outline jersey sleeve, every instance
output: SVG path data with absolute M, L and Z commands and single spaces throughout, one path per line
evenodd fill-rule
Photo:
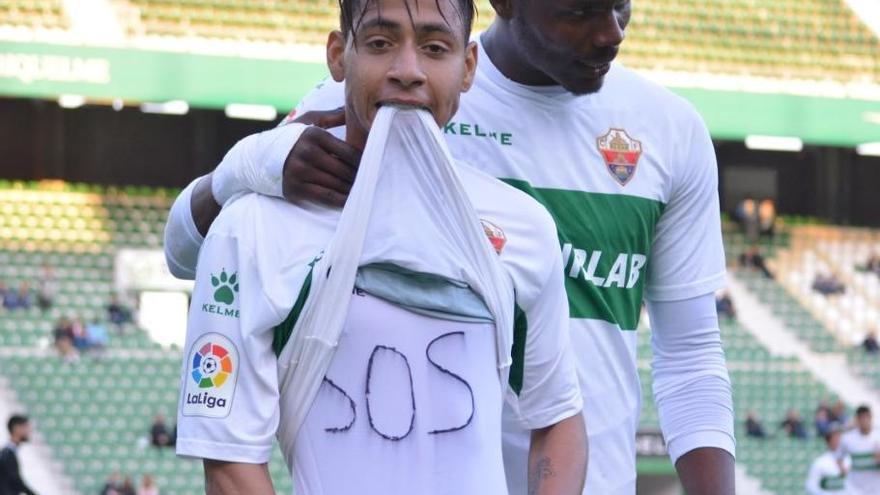
M 179 455 L 232 462 L 261 464 L 268 462 L 279 419 L 279 399 L 276 358 L 272 348 L 272 322 L 281 320 L 263 292 L 263 284 L 251 251 L 235 236 L 211 231 L 200 251 L 188 323 L 181 378 L 176 450 Z
M 345 105 L 344 87 L 344 83 L 334 81 L 331 77 L 327 77 L 315 86 L 296 106 L 279 125 L 284 125 L 292 122 L 299 116 L 311 111 L 319 111 L 332 110 L 341 107 Z
M 725 264 L 721 233 L 718 191 L 717 164 L 713 144 L 704 123 L 692 108 L 690 110 L 689 129 L 683 129 L 682 133 L 687 139 L 677 147 L 683 151 L 683 155 L 676 158 L 669 199 L 657 227 L 649 261 L 646 298 L 657 301 L 668 301 L 688 299 L 718 290 L 725 285 Z
M 574 361 L 569 340 L 569 317 L 568 302 L 564 285 L 562 261 L 558 253 L 558 245 L 555 236 L 547 236 L 548 262 L 543 264 L 549 268 L 544 281 L 531 296 L 519 297 L 524 293 L 518 290 L 514 338 L 514 364 L 511 368 L 511 387 L 516 394 L 516 410 L 520 426 L 526 429 L 536 429 L 543 428 L 580 413 L 583 405 Z

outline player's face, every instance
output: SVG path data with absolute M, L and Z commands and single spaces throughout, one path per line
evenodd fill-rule
M 828 439 L 828 444 L 829 450 L 836 451 L 838 450 L 840 444 L 841 432 L 835 432 L 831 433 Z
M 513 0 L 515 4 L 510 24 L 523 61 L 572 93 L 579 94 L 593 93 L 602 88 L 605 76 L 625 37 L 625 29 L 631 17 L 631 0 Z
M 856 421 L 859 428 L 863 433 L 871 431 L 872 427 L 872 417 L 870 413 L 864 413 L 856 416 Z
M 24 423 L 16 426 L 15 432 L 15 436 L 17 437 L 20 442 L 28 442 L 30 435 L 30 423 Z
M 332 33 L 328 45 L 328 64 L 334 79 L 346 81 L 346 124 L 348 133 L 359 133 L 365 138 L 381 105 L 394 104 L 418 107 L 430 111 L 438 125 L 444 126 L 457 111 L 460 93 L 470 88 L 476 65 L 476 45 L 465 40 L 465 28 L 453 0 L 373 0 L 368 4 L 363 16 L 355 21 L 355 29 L 346 41 L 340 33 Z M 359 141 L 350 137 L 349 141 Z

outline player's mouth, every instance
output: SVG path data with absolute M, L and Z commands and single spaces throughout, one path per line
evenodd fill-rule
M 577 65 L 582 69 L 591 77 L 599 77 L 605 75 L 610 69 L 611 61 L 603 62 L 598 62 L 578 61 Z
M 432 110 L 426 105 L 424 103 L 414 99 L 400 98 L 393 98 L 380 101 L 376 105 L 377 110 L 383 106 L 394 106 L 406 109 L 410 109 L 425 110 L 432 114 Z

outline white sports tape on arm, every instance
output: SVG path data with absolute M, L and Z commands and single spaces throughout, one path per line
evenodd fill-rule
M 714 297 L 712 292 L 692 299 L 660 302 L 648 300 L 648 307 L 652 329 L 654 394 L 660 418 L 660 423 L 672 462 L 691 450 L 702 447 L 714 447 L 723 449 L 735 455 L 734 422 L 731 387 L 720 336 Z

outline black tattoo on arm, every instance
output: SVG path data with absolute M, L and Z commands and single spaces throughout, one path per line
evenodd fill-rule
M 544 480 L 555 477 L 556 474 L 550 458 L 546 456 L 539 459 L 529 474 L 528 479 L 528 495 L 537 495 Z

